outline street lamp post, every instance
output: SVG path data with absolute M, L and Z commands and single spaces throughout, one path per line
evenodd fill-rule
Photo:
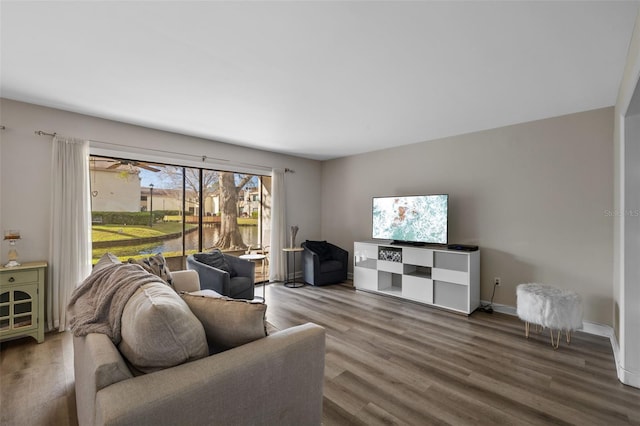
M 153 225 L 153 190 L 154 186 L 152 182 L 149 186 L 150 190 L 150 219 L 149 226 L 152 227 Z

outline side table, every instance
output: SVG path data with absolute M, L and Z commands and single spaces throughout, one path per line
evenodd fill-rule
M 256 263 L 259 261 L 263 262 L 262 263 L 263 289 L 262 302 L 265 302 L 265 290 L 266 282 L 269 280 L 264 280 L 265 272 L 265 264 L 264 262 L 266 258 L 266 255 L 260 254 L 244 254 L 239 256 L 240 259 L 248 260 L 252 261 Z
M 47 266 L 47 262 L 26 262 L 19 266 L 13 267 L 0 267 L 0 340 L 24 336 L 34 337 L 40 344 L 44 341 L 44 303 L 45 297 L 44 288 Z
M 284 285 L 290 288 L 296 288 L 304 286 L 304 282 L 297 282 L 295 277 L 296 271 L 295 263 L 296 253 L 304 251 L 304 249 L 300 247 L 295 247 L 291 248 L 284 248 L 282 249 L 286 256 L 287 257 L 286 262 L 286 275 Z M 289 275 L 290 271 L 289 266 L 289 258 L 292 253 L 293 257 L 293 271 L 294 275 L 292 281 L 289 280 Z

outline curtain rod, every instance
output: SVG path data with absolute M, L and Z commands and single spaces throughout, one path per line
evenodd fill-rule
M 271 170 L 272 167 L 250 163 L 234 162 L 229 161 L 231 160 L 212 157 L 209 157 L 205 155 L 198 155 L 182 153 L 178 153 L 170 151 L 155 149 L 151 148 L 147 151 L 153 151 L 166 154 L 186 156 L 187 157 L 197 158 L 204 162 L 211 160 L 223 162 L 227 162 L 231 164 L 242 166 L 255 167 L 262 168 L 266 170 Z M 109 145 L 129 148 L 132 146 L 128 145 L 115 143 L 95 140 L 89 140 L 92 142 Z M 39 136 L 44 136 L 44 135 L 53 137 L 57 136 L 57 132 L 51 133 L 46 132 L 39 130 L 33 132 Z M 285 168 L 285 173 L 295 173 L 295 170 L 287 168 Z M 4 129 L 4 126 L 1 127 Z

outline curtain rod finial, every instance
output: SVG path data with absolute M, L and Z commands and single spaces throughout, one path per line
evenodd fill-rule
M 56 133 L 49 133 L 39 130 L 35 131 L 34 130 L 34 134 L 41 136 L 45 135 L 54 137 L 58 134 Z

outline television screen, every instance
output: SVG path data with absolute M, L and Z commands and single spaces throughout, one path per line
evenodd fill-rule
M 440 244 L 448 244 L 448 195 L 402 196 L 386 197 L 373 197 L 373 238 L 394 240 L 400 242 L 406 242 Z

